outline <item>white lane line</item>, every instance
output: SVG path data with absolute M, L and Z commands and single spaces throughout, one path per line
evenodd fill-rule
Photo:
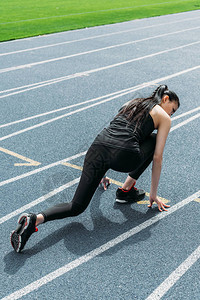
M 95 98 L 88 100 L 75 104 L 64 107 L 54 110 L 40 114 L 29 117 L 22 119 L 18 120 L 8 123 L 0 125 L 0 128 L 6 127 L 19 123 L 44 116 L 55 113 L 68 109 L 79 106 L 89 103 L 94 102 L 101 99 L 111 96 L 119 94 L 125 90 L 120 90 L 116 92 L 115 92 L 105 95 Z M 127 90 L 130 89 L 129 87 Z
M 135 227 L 120 235 L 106 243 L 97 248 L 78 258 L 58 269 L 44 276 L 22 288 L 7 296 L 1 299 L 3 300 L 13 299 L 18 299 L 43 286 L 61 276 L 76 268 L 84 263 L 85 263 L 108 250 L 123 242 L 129 238 L 144 230 L 159 221 L 170 215 L 191 202 L 200 195 L 200 190 L 192 195 L 169 208 L 167 212 L 160 213 L 146 221 Z
M 185 274 L 200 257 L 200 246 L 198 246 L 196 250 L 181 264 L 154 290 L 152 294 L 147 297 L 146 300 L 157 300 L 161 299 L 172 286 Z
M 61 15 L 45 17 L 37 18 L 33 19 L 17 20 L 19 21 L 6 22 L 0 23 L 0 25 L 14 24 L 24 22 L 28 22 L 38 20 L 44 20 L 57 18 L 61 18 L 74 16 L 79 15 L 91 14 L 105 12 L 120 10 L 124 10 L 128 9 L 144 7 L 151 6 L 161 5 L 168 4 L 172 4 L 172 2 L 162 2 L 160 3 L 156 3 L 140 5 L 137 6 L 123 7 L 108 9 L 93 11 L 83 12 L 67 14 L 68 15 Z M 173 1 L 173 4 L 176 3 L 187 1 L 189 0 L 179 0 L 177 1 Z
M 57 117 L 50 119 L 32 126 L 26 128 L 12 133 L 12 134 L 7 135 L 0 138 L 0 142 L 1 141 L 8 139 L 26 132 L 42 126 L 46 125 L 55 121 L 57 121 L 63 118 L 71 116 L 82 111 L 84 111 L 91 108 L 99 105 L 105 103 L 122 96 L 127 94 L 131 92 L 131 91 L 128 90 L 128 91 L 109 98 L 98 102 L 73 111 Z M 141 85 L 140 84 L 139 89 L 141 88 Z M 134 91 L 138 89 L 136 89 L 131 90 Z
M 171 132 L 183 126 L 196 119 L 200 117 L 200 113 L 199 113 L 195 115 L 176 125 L 171 128 L 170 132 Z
M 14 88 L 1 91 L 0 90 L 0 94 L 3 93 L 5 93 L 18 90 L 25 88 L 39 85 L 39 87 L 45 83 L 50 83 L 61 82 L 63 80 L 70 79 L 67 77 L 71 76 L 72 79 L 72 76 L 70 75 L 67 76 L 63 76 L 63 77 L 56 78 L 49 80 L 36 83 L 23 86 Z M 79 76 L 80 77 L 84 75 L 87 76 L 87 73 L 83 73 L 85 72 L 81 73 L 75 73 L 74 76 L 77 77 Z M 10 95 L 5 95 L 5 96 L 9 96 Z M 3 97 L 1 96 L 0 96 L 1 99 Z M 27 90 L 29 90 L 28 88 Z M 19 92 L 21 92 L 20 90 Z M 11 95 L 13 94 L 9 94 Z
M 1 137 L 0 140 L 1 141 L 8 139 L 34 129 L 45 125 L 58 120 L 72 115 L 88 109 L 99 105 L 105 103 L 122 96 L 141 89 L 150 85 L 163 81 L 163 82 L 169 79 L 188 73 L 188 72 L 196 70 L 200 68 L 200 65 L 192 68 L 187 69 L 161 78 L 156 79 L 152 81 L 138 85 L 137 86 L 126 89 L 121 93 L 109 98 L 90 105 L 84 107 L 65 114 L 48 120 L 37 124 L 18 131 L 12 133 L 8 135 Z
M 79 73 L 74 73 L 74 74 L 61 77 L 55 78 L 48 80 L 43 81 L 35 83 L 22 86 L 5 90 L 0 91 L 0 94 L 5 93 L 12 91 L 15 91 L 30 87 L 35 87 L 36 85 L 36 88 L 41 87 L 46 85 L 44 84 L 50 85 L 48 84 L 60 82 L 64 80 L 66 80 L 83 76 L 87 76 L 87 73 L 83 72 Z M 25 90 L 17 92 L 18 93 L 9 94 L 4 96 L 0 96 L 0 98 L 3 98 L 11 95 L 20 93 L 25 91 L 32 90 L 30 89 L 25 89 Z
M 0 128 L 2 128 L 14 125 L 20 123 L 24 122 L 37 118 L 45 116 L 62 111 L 68 109 L 79 106 L 84 105 L 88 103 L 94 102 L 98 100 L 100 100 L 104 98 L 119 94 L 125 91 L 131 90 L 132 93 L 132 87 L 130 88 L 129 88 L 121 90 L 105 95 L 95 98 L 81 102 L 54 110 L 39 114 L 28 117 L 18 120 L 4 124 L 0 125 Z M 171 118 L 172 121 L 183 117 L 187 115 L 197 111 L 200 110 L 200 106 L 196 108 L 188 111 L 177 116 Z
M 41 167 L 32 171 L 28 172 L 12 178 L 0 182 L 0 186 L 4 186 L 5 185 L 19 180 L 36 174 L 49 169 L 53 167 L 55 167 L 63 163 L 68 161 L 73 160 L 80 157 L 85 155 L 87 151 L 86 151 L 79 153 L 67 158 L 50 164 L 43 167 Z
M 43 202 L 49 198 L 57 194 L 74 185 L 78 183 L 80 179 L 80 177 L 77 178 L 61 186 L 46 194 L 31 202 L 25 205 L 1 218 L 0 219 L 0 224 L 1 224 L 16 216 L 21 213 L 28 210 L 33 207 Z
M 120 66 L 138 61 L 145 59 L 154 57 L 155 56 L 160 55 L 181 49 L 199 44 L 200 42 L 200 41 L 199 41 L 187 44 L 173 48 L 154 53 L 140 57 L 129 60 L 114 64 L 86 71 L 69 75 L 62 77 L 49 80 L 42 84 L 44 82 L 40 82 L 28 85 L 29 86 L 35 86 L 33 87 L 16 92 L 0 96 L 0 98 L 4 98 L 9 96 L 18 94 L 23 92 L 28 91 L 52 84 L 63 81 L 83 76 L 87 76 L 90 74 L 97 73 L 95 72 L 103 71 Z M 23 88 L 23 87 L 24 86 L 16 88 L 16 89 Z M 38 86 L 35 85 L 39 84 L 38 85 Z
M 26 173 L 10 179 L 0 182 L 0 186 L 2 186 L 12 182 L 14 182 L 21 179 L 32 175 L 48 169 L 62 163 L 82 156 L 86 154 L 86 150 L 85 152 L 83 152 L 73 156 L 66 159 L 41 168 L 35 170 L 31 172 Z M 0 224 L 17 215 L 19 211 L 22 212 L 23 212 L 23 207 L 12 212 L 0 219 Z M 187 120 L 182 122 L 175 126 L 171 128 L 170 132 L 181 127 L 181 126 L 185 125 L 198 117 L 200 117 L 200 114 L 197 115 L 192 117 Z M 49 198 L 51 196 L 46 196 L 50 194 L 48 194 L 39 198 L 28 204 L 30 208 L 43 201 L 46 199 L 45 197 Z M 54 190 L 50 193 L 54 193 L 53 195 L 55 195 Z M 59 192 L 59 188 L 58 187 L 58 192 L 55 192 L 57 193 Z M 39 200 L 41 199 L 43 199 L 44 196 L 44 200 Z
M 197 107 L 194 109 L 188 111 L 177 116 L 171 118 L 172 122 L 173 121 L 185 116 L 194 112 L 198 112 L 196 111 L 200 110 L 200 106 L 198 107 Z
M 130 45 L 141 42 L 148 41 L 153 39 L 160 38 L 176 34 L 181 34 L 179 33 L 187 32 L 192 30 L 196 30 L 200 29 L 200 26 L 196 26 L 198 27 L 188 28 L 190 29 L 184 29 L 168 33 L 160 34 L 158 35 L 145 38 L 131 41 L 119 44 L 117 44 L 105 47 L 92 50 L 90 50 L 69 55 L 54 58 L 46 60 L 40 61 L 35 62 L 17 66 L 0 69 L 0 74 L 2 73 L 19 70 L 20 69 L 28 68 L 44 64 L 62 60 L 75 57 L 89 54 L 107 50 L 119 47 Z
M 0 56 L 12 55 L 13 54 L 21 53 L 25 52 L 38 50 L 47 48 L 52 47 L 59 46 L 72 43 L 85 41 L 109 36 L 116 35 L 124 33 L 132 32 L 156 27 L 157 28 L 160 26 L 169 26 L 170 24 L 174 24 L 178 23 L 187 22 L 191 20 L 195 20 L 200 18 L 200 17 L 195 17 L 193 18 L 186 18 L 182 20 L 178 20 L 170 22 L 165 23 L 161 23 L 153 25 L 146 26 L 124 30 L 119 31 L 105 34 L 87 37 L 88 38 L 84 38 L 73 40 L 62 42 L 52 44 L 25 49 L 13 51 L 12 52 L 0 53 Z

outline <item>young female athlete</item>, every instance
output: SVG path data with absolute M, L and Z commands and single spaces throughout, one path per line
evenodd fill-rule
M 163 153 L 164 148 L 171 124 L 170 116 L 177 110 L 180 104 L 179 99 L 175 93 L 169 90 L 166 85 L 160 85 L 153 93 L 150 97 L 133 99 L 120 109 L 118 114 L 106 129 L 105 127 L 91 145 L 85 157 L 83 169 L 80 181 L 73 198 L 71 202 L 58 204 L 38 214 L 28 213 L 22 214 L 19 218 L 17 228 L 11 234 L 11 244 L 16 252 L 20 252 L 24 247 L 31 234 L 37 230 L 36 226 L 42 223 L 50 221 L 79 215 L 86 209 L 100 182 L 105 186 L 108 180 L 105 176 L 108 169 L 112 169 L 120 172 L 130 172 L 122 188 L 118 188 L 116 192 L 116 201 L 122 203 L 132 202 L 137 200 L 144 196 L 145 192 L 134 187 L 137 180 L 153 159 L 151 186 L 149 201 L 150 201 L 149 208 L 155 201 L 160 211 L 165 211 L 168 206 L 161 201 L 157 195 L 157 191 L 161 170 Z M 151 133 L 157 128 L 157 134 Z

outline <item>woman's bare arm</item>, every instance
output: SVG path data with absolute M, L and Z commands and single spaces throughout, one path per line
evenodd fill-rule
M 151 184 L 150 199 L 150 203 L 149 207 L 151 207 L 154 201 L 156 202 L 160 211 L 165 210 L 167 210 L 163 207 L 168 207 L 170 206 L 164 204 L 157 196 L 157 191 L 161 172 L 162 166 L 162 162 L 164 149 L 167 138 L 171 125 L 171 120 L 169 116 L 161 109 L 161 111 L 160 109 L 156 118 L 157 119 L 158 129 L 156 141 L 156 145 L 153 159 L 152 174 Z

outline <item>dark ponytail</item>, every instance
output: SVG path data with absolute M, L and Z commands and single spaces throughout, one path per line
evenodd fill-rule
M 151 96 L 156 104 L 160 104 L 163 96 L 164 96 L 165 91 L 169 90 L 168 89 L 167 85 L 160 85 L 153 93 Z
M 167 85 L 160 85 L 152 94 L 150 97 L 144 98 L 137 98 L 130 101 L 126 106 L 121 109 L 117 116 L 117 117 L 121 115 L 125 116 L 127 120 L 131 123 L 135 122 L 135 130 L 140 127 L 140 125 L 144 119 L 148 116 L 149 112 L 153 109 L 154 106 L 160 104 L 164 95 L 168 95 L 170 101 L 174 101 L 177 102 L 179 108 L 180 105 L 178 96 L 172 91 L 168 90 L 168 89 Z

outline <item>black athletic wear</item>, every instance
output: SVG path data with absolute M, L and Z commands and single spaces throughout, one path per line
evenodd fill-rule
M 74 196 L 71 202 L 59 204 L 42 212 L 45 222 L 57 219 L 61 219 L 67 217 L 75 216 L 81 213 L 86 209 L 102 178 L 109 168 L 120 172 L 130 172 L 129 174 L 133 179 L 138 179 L 139 177 L 151 162 L 153 157 L 156 141 L 156 135 L 152 133 L 154 129 L 154 125 L 152 117 L 149 115 L 142 123 L 140 128 L 134 133 L 134 124 L 129 123 L 124 116 L 116 117 L 107 128 L 106 128 L 98 135 L 89 149 L 85 157 L 82 175 Z
M 140 127 L 135 132 L 135 123 L 131 124 L 127 121 L 125 116 L 121 115 L 115 118 L 106 129 L 105 127 L 101 132 L 96 138 L 93 143 L 98 145 L 101 144 L 121 149 L 128 150 L 135 153 L 140 152 L 140 146 L 145 140 L 154 130 L 154 123 L 152 118 L 150 114 L 149 114 L 146 120 L 143 121 Z

